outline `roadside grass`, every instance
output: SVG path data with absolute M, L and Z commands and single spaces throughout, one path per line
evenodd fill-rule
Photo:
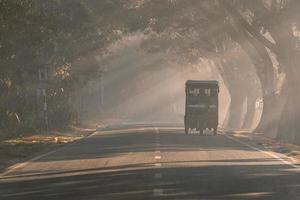
M 45 152 L 61 147 L 65 145 L 73 142 L 79 139 L 87 136 L 94 132 L 96 128 L 78 127 L 72 127 L 65 131 L 54 131 L 47 133 L 31 134 L 27 133 L 27 134 L 16 138 L 0 140 L 0 172 L 4 171 L 8 167 L 16 163 L 21 162 Z
M 269 137 L 262 133 L 258 133 L 240 130 L 235 131 L 229 132 L 232 135 L 241 139 L 245 139 L 267 150 L 283 154 L 289 157 L 294 164 L 300 164 L 300 146 L 277 140 L 279 139 Z

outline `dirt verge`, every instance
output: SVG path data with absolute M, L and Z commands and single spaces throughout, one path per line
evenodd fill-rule
M 94 127 L 72 127 L 67 130 L 63 131 L 54 131 L 47 133 L 32 134 L 28 134 L 16 138 L 3 140 L 0 141 L 0 172 L 3 172 L 8 167 L 14 164 L 19 163 L 41 154 L 55 149 L 71 143 L 77 140 L 87 136 L 94 132 L 97 129 Z

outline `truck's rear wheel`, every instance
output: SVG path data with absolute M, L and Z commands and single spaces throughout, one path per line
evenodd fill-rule
M 199 132 L 201 136 L 202 134 L 203 136 L 204 132 L 203 127 L 202 129 L 201 127 Z
M 214 128 L 213 131 L 214 135 L 217 135 L 217 128 Z

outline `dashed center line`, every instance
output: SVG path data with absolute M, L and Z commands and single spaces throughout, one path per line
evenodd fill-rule
M 156 161 L 157 160 L 161 159 L 161 156 L 155 156 Z
M 154 166 L 156 167 L 160 167 L 163 165 L 157 161 L 161 159 L 161 154 L 160 156 L 161 151 L 157 150 L 155 152 L 155 153 L 154 157 L 157 162 L 158 163 L 154 163 Z M 159 132 L 158 128 L 155 128 L 156 135 L 155 137 L 156 145 L 156 149 L 157 149 L 159 148 L 160 144 L 160 139 Z M 162 196 L 163 194 L 163 189 L 157 188 L 155 189 L 153 189 L 153 194 L 155 197 Z M 154 177 L 156 179 L 161 179 L 162 177 L 162 173 L 158 173 L 160 172 L 156 173 L 155 172 Z

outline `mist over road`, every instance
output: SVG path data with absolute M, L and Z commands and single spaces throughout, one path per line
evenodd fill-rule
M 300 199 L 300 170 L 278 159 L 274 156 L 255 149 L 229 137 L 225 134 L 200 136 L 195 134 L 185 135 L 183 129 L 177 124 L 129 124 L 111 126 L 99 131 L 88 137 L 55 152 L 29 162 L 0 176 L 0 199 L 26 199 L 30 200 L 39 199 L 131 199 L 253 199 L 289 199 L 293 200 Z

